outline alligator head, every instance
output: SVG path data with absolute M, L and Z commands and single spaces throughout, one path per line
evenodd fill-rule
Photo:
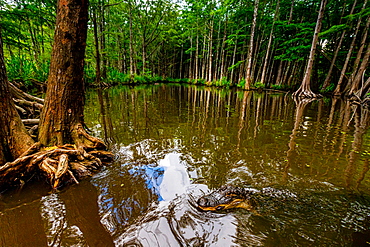
M 253 210 L 254 206 L 254 201 L 251 196 L 253 194 L 258 190 L 248 189 L 239 188 L 231 186 L 223 186 L 218 189 L 207 195 L 200 197 L 197 202 L 198 206 L 201 210 L 208 211 L 217 211 L 235 208 L 243 208 L 249 210 Z

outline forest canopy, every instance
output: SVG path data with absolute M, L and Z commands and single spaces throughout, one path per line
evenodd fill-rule
M 169 80 L 221 86 L 237 85 L 244 88 L 246 76 L 250 76 L 252 86 L 280 89 L 295 89 L 299 87 L 303 79 L 309 56 L 321 1 L 317 0 L 292 0 L 258 1 L 236 0 L 186 0 L 182 1 L 160 0 L 156 1 L 134 0 L 117 1 L 109 0 L 91 0 L 89 7 L 89 26 L 86 50 L 85 69 L 85 79 L 88 83 L 107 84 Z M 366 0 L 335 1 L 329 0 L 326 4 L 314 57 L 311 79 L 311 86 L 314 91 L 344 93 L 353 93 L 370 75 L 370 71 L 366 71 L 370 53 L 368 32 L 370 21 L 370 8 Z M 4 51 L 10 80 L 22 80 L 31 84 L 33 80 L 45 81 L 48 73 L 54 31 L 56 11 L 56 2 L 45 0 L 2 1 L 0 14 L 4 43 Z

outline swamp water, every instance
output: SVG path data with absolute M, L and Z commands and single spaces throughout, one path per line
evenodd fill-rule
M 344 101 L 324 99 L 307 103 L 295 103 L 289 94 L 270 92 L 250 92 L 161 84 L 153 86 L 127 87 L 117 87 L 102 91 L 88 91 L 84 118 L 93 135 L 103 139 L 116 156 L 114 163 L 104 168 L 90 179 L 56 193 L 50 193 L 45 185 L 36 183 L 17 192 L 0 197 L 0 246 L 369 246 L 370 238 L 370 182 L 369 167 L 370 149 L 369 114 L 365 110 L 351 106 Z M 259 213 L 251 212 L 241 209 L 220 213 L 203 212 L 196 209 L 193 205 L 196 198 L 225 184 L 259 189 L 269 187 L 287 190 L 304 199 L 304 203 L 281 204 Z

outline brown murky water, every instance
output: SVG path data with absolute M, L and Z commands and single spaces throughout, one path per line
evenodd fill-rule
M 154 86 L 130 87 L 117 87 L 102 91 L 90 91 L 87 96 L 86 121 L 93 133 L 106 141 L 116 156 L 116 161 L 88 180 L 57 193 L 49 193 L 45 185 L 38 183 L 10 195 L 3 195 L 0 199 L 0 246 L 279 246 L 370 246 L 365 244 L 370 241 L 370 187 L 369 162 L 370 152 L 369 113 L 363 109 L 355 108 L 340 100 L 324 100 L 296 104 L 289 95 L 270 92 L 259 93 L 162 84 Z M 286 189 L 298 196 L 305 203 L 272 205 L 268 211 L 258 214 L 243 210 L 234 210 L 220 214 L 199 211 L 191 205 L 196 198 L 209 190 L 225 184 L 245 187 Z

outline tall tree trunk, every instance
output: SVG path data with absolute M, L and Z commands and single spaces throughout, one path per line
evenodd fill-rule
M 253 21 L 252 22 L 250 39 L 248 52 L 247 59 L 247 66 L 246 71 L 245 84 L 244 89 L 249 91 L 251 83 L 252 79 L 251 74 L 252 62 L 252 58 L 254 41 L 254 37 L 256 24 L 257 16 L 258 12 L 259 0 L 255 0 L 254 7 Z
M 232 59 L 231 66 L 234 66 L 235 65 L 236 55 L 238 41 L 237 37 L 235 37 L 235 41 L 233 55 Z M 233 80 L 234 81 L 235 68 L 233 67 L 231 70 L 230 80 L 232 85 L 234 84 Z
M 199 38 L 198 29 L 197 32 L 196 41 L 196 45 L 195 62 L 195 69 L 194 73 L 195 75 L 195 79 L 199 79 Z
M 5 65 L 3 53 L 3 44 L 1 35 L 0 31 L 0 110 L 1 108 L 0 115 L 0 167 L 8 161 L 12 161 L 17 158 L 29 148 L 34 142 L 28 133 L 22 122 L 14 104 L 10 91 Z
M 105 13 L 104 0 L 103 0 L 99 9 L 100 9 L 100 20 L 99 24 L 100 38 L 100 50 L 101 50 L 103 55 L 101 58 L 101 75 L 103 79 L 106 79 L 107 75 L 107 67 L 108 61 L 106 51 L 106 43 L 105 28 L 106 22 L 105 17 Z
M 278 0 L 276 6 L 275 13 L 270 33 L 269 38 L 268 44 L 265 57 L 264 59 L 264 63 L 261 78 L 261 83 L 264 84 L 265 84 L 265 77 L 267 69 L 267 65 L 269 61 L 269 58 L 271 46 L 273 34 L 274 29 L 274 25 L 278 15 L 279 7 L 279 0 Z
M 200 76 L 202 79 L 206 79 L 206 50 L 207 52 L 206 47 L 206 35 L 204 35 L 203 46 L 202 64 L 202 71 Z
M 136 74 L 134 63 L 134 58 L 133 37 L 133 30 L 132 23 L 133 25 L 132 16 L 132 6 L 130 0 L 129 3 L 129 41 L 130 59 L 130 76 L 132 80 L 135 73 Z
M 216 52 L 215 56 L 216 60 L 215 63 L 215 67 L 213 77 L 215 80 L 219 80 L 219 71 L 220 63 L 219 65 L 220 57 L 220 50 L 221 42 L 220 38 L 221 28 L 221 22 L 220 20 L 218 24 L 217 39 Z
M 224 29 L 224 33 L 222 41 L 221 52 L 221 60 L 220 73 L 220 77 L 221 81 L 222 79 L 225 75 L 227 76 L 227 72 L 226 74 L 225 72 L 225 50 L 227 31 L 228 20 L 228 16 L 226 15 L 225 25 Z
M 368 37 L 368 31 L 370 23 L 370 16 L 368 16 L 365 28 L 361 42 L 360 48 L 358 51 L 355 62 L 354 61 L 353 71 L 350 77 L 345 92 L 349 91 L 349 95 L 353 94 L 354 92 L 358 90 L 362 75 L 367 67 L 367 62 L 364 60 L 368 60 L 369 46 L 368 44 L 368 50 L 365 54 L 360 67 L 358 69 L 362 55 L 364 49 L 366 44 L 366 40 Z
M 355 42 L 357 38 L 358 31 L 359 31 L 362 19 L 360 17 L 357 23 L 354 35 L 352 37 L 352 41 L 350 45 L 350 47 L 347 54 L 345 62 L 341 71 L 341 74 L 336 87 L 333 94 L 338 96 L 342 94 L 341 89 L 341 88 L 345 74 L 347 70 L 348 65 L 355 45 Z M 367 1 L 368 0 L 365 0 L 363 5 L 362 10 L 366 7 Z
M 277 74 L 276 83 L 276 85 L 282 85 L 282 74 L 284 61 L 280 60 L 279 63 Z
M 97 22 L 96 9 L 94 8 L 92 8 L 92 17 L 93 27 L 94 37 L 95 47 L 96 65 L 96 74 L 95 83 L 98 85 L 100 85 L 101 81 L 101 70 L 100 63 L 101 65 L 100 58 L 100 50 L 98 34 L 97 26 Z
M 292 20 L 293 16 L 293 12 L 295 0 L 292 0 L 291 5 L 289 17 L 288 22 L 288 24 L 290 24 Z
M 207 81 L 210 82 L 212 81 L 213 74 L 212 73 L 212 67 L 213 59 L 212 61 L 213 53 L 213 36 L 214 20 L 212 19 L 211 21 L 209 38 L 209 42 L 208 65 L 208 74 Z
M 366 83 L 360 87 L 360 83 L 364 76 L 364 74 L 366 70 L 369 66 L 370 49 L 370 45 L 368 43 L 368 46 L 362 61 L 357 73 L 353 81 L 353 86 L 349 94 L 350 95 L 354 93 L 357 93 L 357 91 L 361 91 L 365 90 L 365 87 Z M 364 94 L 360 93 L 360 97 L 364 96 L 362 95 Z M 366 91 L 365 92 L 366 94 Z
M 313 98 L 318 96 L 312 92 L 310 86 L 310 81 L 314 59 L 315 54 L 316 52 L 316 48 L 318 40 L 318 36 L 321 29 L 324 12 L 327 1 L 328 0 L 322 0 L 320 6 L 320 8 L 318 16 L 312 43 L 309 57 L 306 68 L 305 74 L 302 83 L 300 87 L 293 95 L 294 97 L 305 98 Z
M 79 1 L 73 0 L 58 0 L 58 10 L 52 55 L 51 60 L 45 103 L 41 116 L 40 122 L 39 141 L 44 145 L 62 145 L 66 143 L 74 142 L 72 136 L 72 132 L 76 125 L 84 123 L 83 115 L 84 103 L 84 92 L 83 71 L 87 32 L 88 10 L 88 0 L 83 0 Z
M 181 48 L 180 54 L 180 58 L 179 73 L 179 78 L 182 79 L 183 77 L 183 61 L 184 47 L 184 43 L 182 43 Z
M 189 72 L 189 78 L 192 79 L 198 79 L 196 74 L 194 77 L 194 61 L 192 49 L 193 47 L 193 38 L 191 34 L 190 39 L 190 55 Z M 197 63 L 197 57 L 195 58 L 196 60 L 196 65 Z M 197 73 L 196 70 L 195 73 Z M 197 68 L 197 65 L 196 66 Z
M 346 30 L 344 30 L 336 47 L 336 49 L 334 53 L 334 55 L 332 59 L 331 64 L 327 73 L 327 75 L 322 87 L 322 90 L 325 90 L 329 85 L 331 77 L 332 71 L 334 67 L 336 60 L 337 57 L 340 49 L 342 45 L 342 42 L 346 33 Z M 355 0 L 352 6 L 350 13 L 351 16 L 354 10 L 355 4 L 356 6 L 357 1 Z
M 145 34 L 143 34 L 142 37 L 142 74 L 145 75 L 146 69 L 146 62 L 147 58 L 146 43 Z

